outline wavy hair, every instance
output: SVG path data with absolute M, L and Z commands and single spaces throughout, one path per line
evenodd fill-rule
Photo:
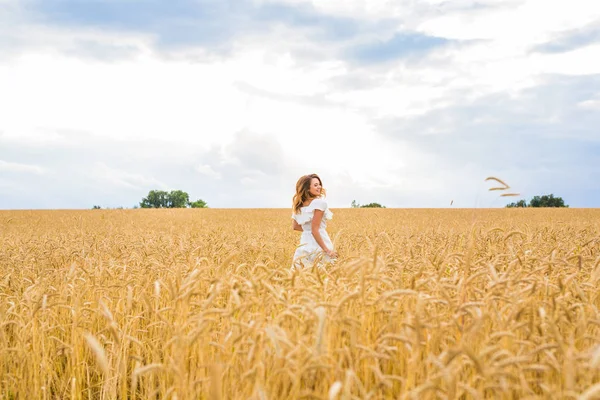
M 322 187 L 322 183 L 320 177 L 316 174 L 311 174 L 300 177 L 296 184 L 296 192 L 293 198 L 293 209 L 296 214 L 300 213 L 300 210 L 306 200 L 315 198 L 309 192 L 312 179 L 317 178 Z M 318 197 L 324 197 L 326 194 L 325 188 L 321 187 L 321 196 Z

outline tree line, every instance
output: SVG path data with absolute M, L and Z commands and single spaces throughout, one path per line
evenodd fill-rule
M 180 190 L 165 191 L 161 190 L 150 190 L 147 196 L 143 198 L 140 203 L 133 206 L 134 209 L 139 208 L 208 208 L 207 203 L 201 199 L 194 201 L 190 201 L 190 197 L 187 192 Z M 103 209 L 98 205 L 94 205 L 92 209 Z M 117 209 L 123 209 L 123 207 L 117 207 Z
M 523 199 L 506 205 L 506 208 L 523 208 L 528 207 L 539 208 L 544 207 L 565 208 L 569 207 L 564 201 L 561 197 L 556 197 L 552 194 L 547 195 L 535 196 L 528 202 Z M 375 202 L 362 205 L 355 200 L 353 200 L 351 204 L 351 208 L 387 208 L 381 204 Z
M 181 190 L 173 190 L 169 192 L 161 190 L 151 190 L 146 197 L 143 198 L 139 205 L 142 208 L 207 208 L 208 206 L 204 200 L 200 199 L 195 201 L 191 201 L 188 193 Z
M 200 199 L 194 201 L 190 201 L 190 197 L 187 192 L 180 190 L 165 191 L 161 190 L 150 190 L 147 196 L 143 198 L 139 205 L 140 208 L 208 208 L 208 204 L 204 200 Z M 506 205 L 506 208 L 547 207 L 569 207 L 561 197 L 556 197 L 552 194 L 549 195 L 535 196 L 528 202 L 523 199 Z M 354 199 L 351 204 L 351 208 L 387 208 L 379 203 L 374 202 L 362 205 Z M 94 205 L 92 209 L 100 209 L 100 206 Z M 137 204 L 134 208 L 138 208 Z
M 360 204 L 355 200 L 353 200 L 351 204 L 351 208 L 387 208 L 379 203 L 374 202 L 362 205 Z
M 548 194 L 550 195 L 534 196 L 528 203 L 526 200 L 522 199 L 516 202 L 511 203 L 505 206 L 508 208 L 543 207 L 569 207 L 564 201 L 561 197 L 556 197 L 552 194 Z

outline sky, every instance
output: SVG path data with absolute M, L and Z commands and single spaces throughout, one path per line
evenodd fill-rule
M 133 207 L 152 190 L 183 190 L 214 208 L 290 208 L 296 181 L 302 174 L 319 173 L 331 208 L 349 207 L 353 199 L 361 204 L 377 202 L 389 207 L 500 207 L 518 199 L 553 193 L 572 207 L 600 207 L 600 2 L 587 0 L 409 0 L 0 0 L 0 209 L 71 209 Z M 519 197 L 500 197 L 487 176 L 502 178 Z

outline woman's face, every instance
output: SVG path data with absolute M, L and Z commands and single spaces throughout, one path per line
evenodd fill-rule
M 322 187 L 320 181 L 316 178 L 312 178 L 311 180 L 309 192 L 310 193 L 312 197 L 319 197 L 321 193 L 321 189 Z

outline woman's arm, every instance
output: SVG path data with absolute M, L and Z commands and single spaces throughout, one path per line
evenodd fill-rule
M 312 234 L 316 241 L 318 245 L 322 248 L 325 253 L 331 257 L 336 257 L 337 253 L 327 248 L 320 234 L 319 230 L 320 226 L 324 213 L 324 211 L 315 208 L 314 212 L 314 216 L 312 220 L 311 227 Z
M 292 219 L 292 229 L 296 231 L 300 231 L 302 232 L 303 230 L 301 225 L 299 225 L 295 219 Z

